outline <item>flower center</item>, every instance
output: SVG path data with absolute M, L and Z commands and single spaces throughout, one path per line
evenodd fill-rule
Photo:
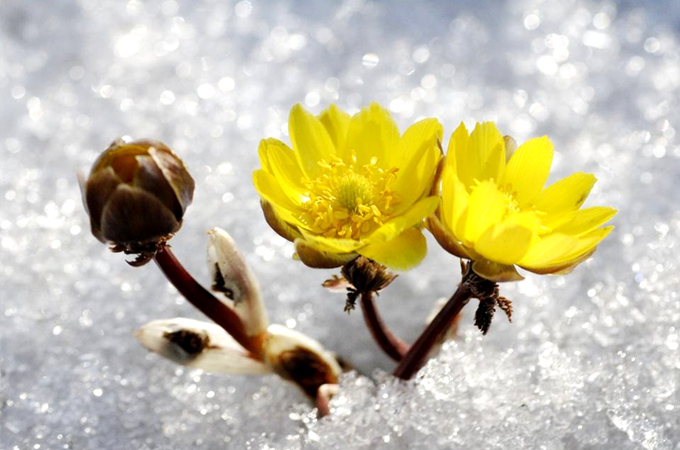
M 369 233 L 380 226 L 391 217 L 392 207 L 400 201 L 390 187 L 396 177 L 397 167 L 387 170 L 377 167 L 377 159 L 373 158 L 368 165 L 358 166 L 354 154 L 349 164 L 336 157 L 329 162 L 324 160 L 319 163 L 323 171 L 316 179 L 304 181 L 308 191 L 307 195 L 308 199 L 303 205 L 305 211 L 302 218 L 308 223 L 313 232 L 329 237 L 353 239 L 358 239 L 363 235 Z
M 545 213 L 535 209 L 533 205 L 525 205 L 521 207 L 517 199 L 517 193 L 510 184 L 500 185 L 496 184 L 496 187 L 505 197 L 506 208 L 505 217 L 522 214 L 523 218 L 522 225 L 531 228 L 536 234 L 545 234 L 553 230 L 541 223 L 541 216 L 545 216 Z M 532 220 L 528 220 L 530 216 Z
M 350 211 L 356 211 L 359 205 L 368 205 L 372 204 L 374 196 L 374 189 L 372 184 L 365 176 L 351 172 L 343 176 L 337 183 L 334 189 L 334 195 L 340 205 Z

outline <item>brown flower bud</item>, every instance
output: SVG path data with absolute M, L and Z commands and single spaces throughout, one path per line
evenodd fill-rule
M 342 267 L 342 273 L 345 279 L 351 283 L 354 288 L 360 292 L 377 292 L 384 289 L 392 283 L 397 276 L 386 269 L 383 265 L 365 257 L 361 256 Z
M 386 269 L 386 267 L 379 263 L 360 255 L 359 257 L 348 263 L 343 266 L 341 271 L 344 278 L 350 285 L 347 288 L 348 295 L 344 311 L 349 312 L 354 309 L 357 298 L 363 293 L 378 292 L 391 284 L 397 276 Z
M 102 242 L 113 244 L 115 249 L 129 253 L 147 254 L 157 248 L 180 228 L 183 215 L 193 198 L 194 182 L 182 160 L 160 141 L 140 140 L 128 143 L 118 139 L 97 159 L 87 180 L 80 180 L 84 203 L 90 217 L 92 233 Z

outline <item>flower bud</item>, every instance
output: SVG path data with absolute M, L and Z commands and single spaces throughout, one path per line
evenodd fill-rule
M 323 348 L 320 343 L 299 332 L 277 324 L 271 324 L 267 331 L 267 337 L 264 344 L 266 364 L 276 373 L 285 379 L 292 380 L 312 398 L 316 398 L 320 387 L 327 384 L 337 384 L 339 376 L 343 371 L 334 355 Z
M 215 373 L 242 374 L 260 374 L 269 373 L 270 369 L 255 356 L 242 347 L 224 330 L 216 324 L 185 318 L 155 320 L 144 325 L 135 332 L 137 339 L 148 349 L 178 364 Z
M 100 241 L 113 244 L 127 253 L 145 253 L 157 248 L 180 228 L 183 215 L 193 198 L 194 182 L 182 160 L 161 142 L 149 140 L 139 140 L 127 143 L 118 138 L 96 161 L 87 180 L 80 180 L 84 203 L 90 217 L 92 233 Z
M 209 231 L 208 257 L 209 269 L 213 281 L 212 290 L 239 315 L 243 322 L 248 336 L 255 339 L 264 334 L 269 324 L 266 310 L 260 292 L 259 285 L 255 276 L 240 253 L 232 237 L 225 231 L 219 228 L 214 228 Z
M 334 389 L 328 385 L 336 384 L 342 369 L 336 357 L 322 347 L 320 343 L 299 332 L 277 324 L 270 325 L 265 332 L 263 353 L 259 355 L 251 353 L 235 341 L 233 337 L 218 325 L 185 318 L 174 318 L 149 322 L 136 331 L 135 336 L 147 349 L 184 366 L 201 369 L 213 373 L 242 374 L 261 374 L 274 373 L 297 384 L 310 398 L 316 398 L 319 394 L 326 397 L 326 401 L 333 395 Z M 324 386 L 323 391 L 318 391 Z
M 378 292 L 391 284 L 397 276 L 388 271 L 386 267 L 379 263 L 363 256 L 361 256 L 344 265 L 341 272 L 345 280 L 351 285 L 347 287 L 347 298 L 344 310 L 348 312 L 354 309 L 357 298 L 364 293 Z
M 343 276 L 352 284 L 357 291 L 362 292 L 377 292 L 385 288 L 394 281 L 397 275 L 390 272 L 381 264 L 362 256 L 343 266 L 342 271 Z

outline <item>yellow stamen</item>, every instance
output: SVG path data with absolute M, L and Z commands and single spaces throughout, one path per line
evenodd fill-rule
M 397 167 L 386 170 L 379 168 L 377 158 L 373 157 L 368 165 L 357 166 L 356 154 L 352 153 L 348 163 L 336 157 L 329 161 L 319 161 L 322 172 L 316 179 L 303 181 L 308 190 L 305 195 L 308 199 L 303 204 L 305 211 L 303 219 L 310 224 L 314 232 L 330 237 L 358 239 L 363 235 L 370 233 L 390 219 L 393 207 L 399 203 L 399 199 L 389 187 L 396 177 Z

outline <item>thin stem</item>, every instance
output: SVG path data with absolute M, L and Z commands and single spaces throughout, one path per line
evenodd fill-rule
M 411 347 L 407 354 L 402 358 L 398 366 L 393 373 L 394 376 L 405 380 L 410 380 L 421 367 L 426 359 L 432 348 L 440 339 L 443 334 L 451 324 L 454 319 L 468 302 L 472 295 L 472 290 L 465 277 L 453 295 L 446 304 L 430 323 L 425 330 Z
M 255 344 L 247 335 L 242 321 L 236 313 L 197 282 L 181 264 L 167 245 L 155 254 L 154 259 L 158 266 L 167 278 L 187 300 L 195 307 L 221 327 L 246 349 L 257 355 L 258 351 Z
M 396 361 L 400 361 L 409 349 L 408 344 L 392 334 L 382 320 L 376 308 L 372 291 L 369 291 L 361 294 L 360 301 L 366 324 L 378 346 L 389 356 Z

